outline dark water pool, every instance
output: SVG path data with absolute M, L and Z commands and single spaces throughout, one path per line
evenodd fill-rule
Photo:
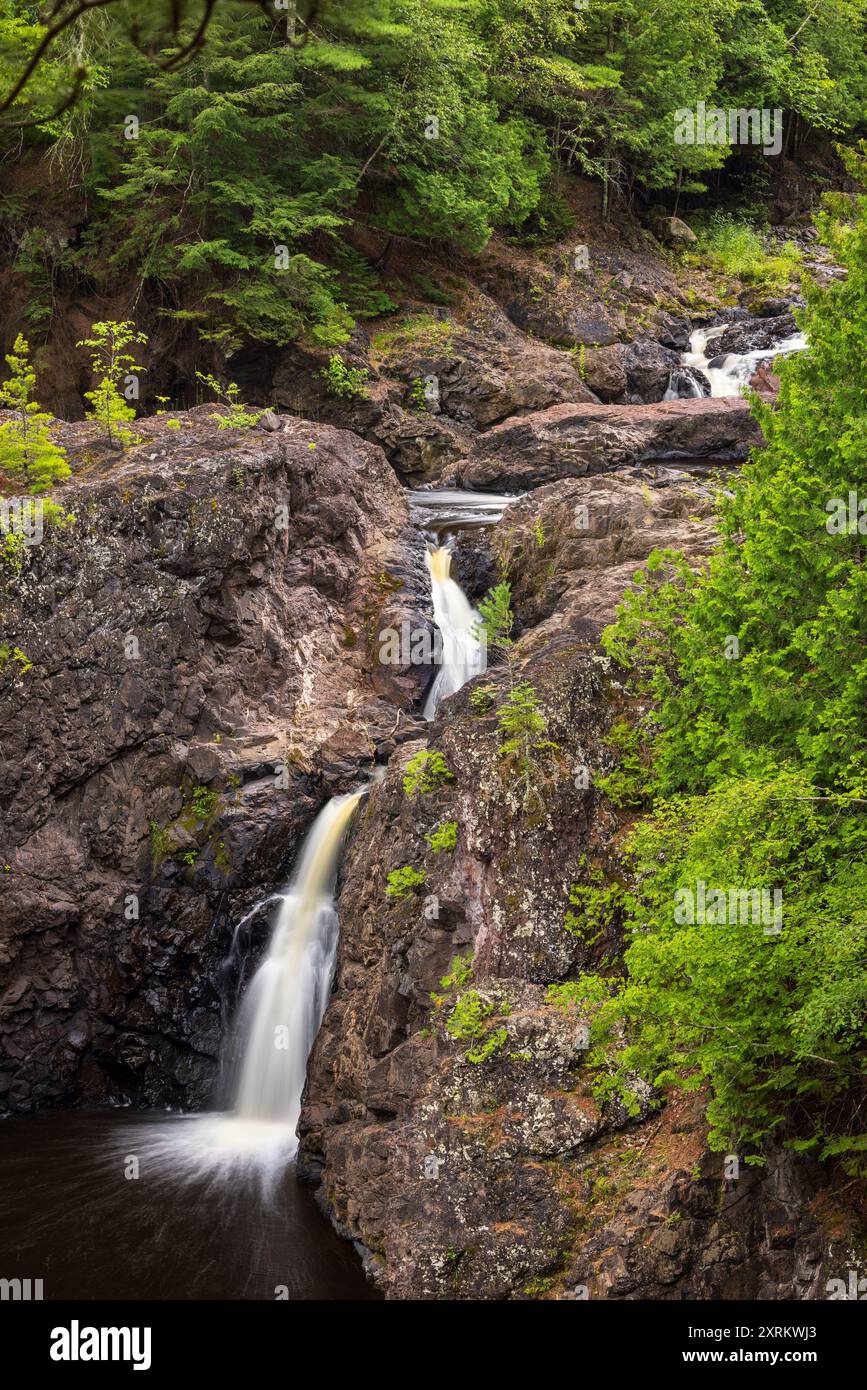
M 319 1210 L 309 1189 L 295 1180 L 292 1165 L 264 1187 L 247 1168 L 218 1178 L 195 1172 L 180 1177 L 147 1157 L 154 1133 L 186 1121 L 112 1110 L 55 1113 L 0 1121 L 0 1278 L 42 1279 L 44 1299 L 274 1300 L 279 1287 L 290 1300 L 360 1300 L 376 1298 L 352 1246 L 338 1238 Z M 143 1153 L 138 1178 L 127 1178 L 128 1156 Z

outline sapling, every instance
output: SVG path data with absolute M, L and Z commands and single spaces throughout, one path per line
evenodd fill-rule
M 110 448 L 120 448 L 139 441 L 125 426 L 136 417 L 135 407 L 129 404 L 127 393 L 132 389 L 134 376 L 145 369 L 127 349 L 147 344 L 147 336 L 136 330 L 133 322 L 108 320 L 92 324 L 91 337 L 78 341 L 77 346 L 91 348 L 91 365 L 97 377 L 97 387 L 84 394 L 91 407 L 86 418 L 98 421 L 103 426 Z

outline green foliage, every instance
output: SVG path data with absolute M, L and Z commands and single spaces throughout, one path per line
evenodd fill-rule
M 429 413 L 428 401 L 424 382 L 421 378 L 417 377 L 412 380 L 410 392 L 410 408 L 415 414 L 422 415 Z
M 684 558 L 670 552 L 653 556 L 604 637 L 610 653 L 627 668 L 634 691 L 653 702 L 653 718 L 640 727 L 647 782 L 657 798 L 651 818 L 637 824 L 630 841 L 635 886 L 627 954 L 629 985 L 600 1015 L 600 1049 L 626 1025 L 629 1045 L 617 1062 L 608 1055 L 607 1085 L 628 1087 L 630 1067 L 662 1085 L 709 1086 L 713 1145 L 759 1160 L 770 1137 L 823 1157 L 838 1156 L 855 1173 L 867 1149 L 863 1120 L 867 931 L 867 714 L 867 597 L 861 524 L 831 524 L 844 502 L 867 495 L 867 382 L 862 369 L 867 343 L 867 198 L 861 195 L 854 225 L 827 225 L 848 276 L 824 289 L 809 289 L 802 321 L 810 349 L 780 365 L 781 391 L 775 411 L 753 402 L 767 442 L 719 501 L 721 544 L 707 566 L 694 575 Z M 766 932 L 753 921 L 693 924 L 675 914 L 676 895 L 702 883 L 727 895 L 777 890 L 783 894 L 782 930 Z
M 416 870 L 411 866 L 407 865 L 390 872 L 387 877 L 386 895 L 393 898 L 400 900 L 410 895 L 426 882 L 426 875 L 424 870 Z
M 548 986 L 546 993 L 546 1003 L 567 1012 L 577 1009 L 583 1010 L 608 1003 L 616 990 L 617 981 L 607 977 L 588 973 L 579 975 L 577 980 Z
M 457 822 L 452 820 L 443 822 L 438 826 L 426 837 L 434 854 L 454 851 L 457 843 Z
M 473 956 L 471 952 L 464 956 L 455 956 L 452 960 L 448 973 L 440 979 L 442 989 L 460 989 L 473 978 Z
M 79 341 L 75 346 L 91 348 L 91 366 L 97 378 L 97 387 L 84 394 L 91 407 L 87 418 L 100 422 L 110 447 L 126 446 L 139 441 L 125 426 L 136 417 L 135 408 L 129 405 L 123 389 L 127 377 L 145 370 L 127 350 L 129 347 L 146 345 L 147 337 L 136 329 L 133 322 L 108 320 L 92 324 L 91 336 Z
M 508 582 L 503 581 L 491 589 L 479 603 L 480 622 L 475 625 L 475 634 L 478 640 L 486 642 L 489 648 L 508 653 L 513 644 L 510 636 L 514 623 L 514 615 L 511 608 L 511 588 Z
M 171 847 L 168 831 L 164 828 L 154 819 L 150 819 L 148 823 L 149 829 L 152 867 L 155 871 L 163 861 L 169 856 Z
M 422 750 L 409 760 L 403 780 L 403 788 L 406 795 L 413 796 L 434 792 L 454 779 L 454 775 L 449 769 L 443 755 L 439 751 Z
M 33 397 L 37 378 L 31 366 L 29 345 L 23 336 L 18 334 L 11 352 L 4 357 L 11 374 L 0 387 L 0 406 L 14 413 L 12 419 L 0 425 L 0 471 L 22 482 L 29 493 L 39 494 L 71 475 L 64 451 L 51 440 L 49 429 L 52 417 L 41 409 Z
M 652 818 L 638 825 L 629 844 L 637 883 L 626 962 L 630 978 L 622 994 L 599 1014 L 598 1035 L 627 1021 L 631 1042 L 619 1059 L 620 1076 L 634 1069 L 661 1086 L 672 1084 L 690 1091 L 709 1083 L 713 1097 L 708 1109 L 712 1146 L 757 1157 L 770 1136 L 823 1155 L 867 1146 L 860 1113 L 867 1048 L 867 859 L 867 816 L 862 803 L 842 794 L 822 801 L 804 774 L 783 770 L 773 777 L 724 781 L 705 795 L 677 797 L 659 804 Z M 700 883 L 725 889 L 782 887 L 782 930 L 778 933 L 751 920 L 679 925 L 674 914 L 675 893 Z
M 508 1032 L 503 1026 L 492 1030 L 477 1046 L 472 1046 L 467 1050 L 466 1057 L 469 1062 L 475 1065 L 480 1065 L 502 1050 L 508 1040 Z
M 695 228 L 698 239 L 696 259 L 725 274 L 753 284 L 764 293 L 784 293 L 795 278 L 801 266 L 801 254 L 795 243 L 787 242 L 775 251 L 769 250 L 763 237 L 746 221 L 720 210 L 715 210 L 704 223 L 696 223 Z
M 473 1040 L 473 1044 L 465 1054 L 468 1061 L 478 1066 L 502 1050 L 508 1040 L 507 1030 L 503 1027 L 491 1029 L 488 1022 L 497 1012 L 501 1014 L 509 1010 L 484 999 L 477 990 L 471 989 L 459 994 L 445 1023 L 446 1033 L 455 1040 Z
M 597 864 L 586 867 L 589 883 L 573 884 L 569 892 L 570 909 L 566 911 L 564 922 L 565 929 L 589 946 L 594 944 L 614 926 L 624 904 L 626 896 L 620 884 L 607 882 L 605 874 Z
M 606 736 L 606 744 L 616 754 L 617 763 L 613 771 L 607 774 L 596 774 L 596 787 L 607 796 L 616 807 L 640 806 L 646 800 L 648 772 L 643 750 L 644 744 L 641 729 L 624 716 L 614 721 Z
M 318 373 L 324 380 L 328 394 L 335 397 L 351 399 L 363 398 L 366 394 L 365 382 L 368 374 L 365 368 L 350 368 L 337 353 L 331 355 L 327 367 L 320 369 Z
M 0 675 L 4 675 L 7 671 L 11 670 L 19 676 L 23 676 L 32 669 L 33 664 L 22 650 L 17 646 L 2 644 L 0 648 Z
M 212 392 L 223 406 L 225 413 L 212 415 L 208 417 L 222 429 L 239 428 L 251 428 L 256 425 L 264 412 L 257 410 L 251 411 L 244 406 L 240 399 L 240 389 L 236 383 L 230 382 L 223 386 L 213 375 L 196 372 L 197 379 Z
M 193 813 L 197 820 L 206 821 L 212 816 L 220 800 L 220 793 L 215 790 L 208 790 L 205 786 L 198 785 L 193 788 L 191 799 L 191 805 Z
M 17 272 L 27 288 L 31 323 L 49 328 L 57 283 L 71 274 L 108 296 L 122 278 L 182 334 L 190 326 L 226 356 L 249 341 L 282 345 L 297 340 L 331 349 L 347 343 L 356 320 L 395 311 L 382 281 L 392 240 L 425 238 L 446 251 L 480 251 L 495 230 L 537 241 L 569 235 L 575 216 L 564 190 L 568 170 L 601 183 L 604 213 L 638 191 L 698 192 L 733 155 L 748 177 L 761 163 L 761 155 L 713 145 L 676 145 L 673 112 L 697 104 L 784 109 L 789 154 L 809 128 L 847 135 L 863 128 L 867 111 L 866 0 L 719 0 L 704 8 L 683 0 L 596 0 L 581 10 L 570 0 L 479 0 L 321 0 L 301 49 L 285 43 L 285 15 L 268 18 L 249 3 L 221 0 L 189 64 L 173 64 L 161 29 L 171 0 L 136 7 L 134 34 L 128 3 L 88 9 L 56 44 L 18 104 L 34 122 L 13 138 L 45 158 L 88 210 L 73 242 L 60 246 L 39 181 L 12 201 Z M 30 5 L 16 2 L 0 22 L 0 75 L 5 89 L 39 40 Z M 192 39 L 199 17 L 194 7 L 179 7 L 182 39 Z M 60 112 L 81 63 L 86 74 L 78 103 Z M 443 292 L 417 274 L 422 293 L 437 303 Z M 135 138 L 125 138 L 128 113 L 140 113 Z
M 502 737 L 498 753 L 513 770 L 517 780 L 523 784 L 523 805 L 528 810 L 532 802 L 540 797 L 538 785 L 542 772 L 544 756 L 558 746 L 542 736 L 547 732 L 547 721 L 541 711 L 537 692 L 531 683 L 524 681 L 515 684 L 499 708 L 497 717 Z
M 646 736 L 653 763 L 647 779 L 664 794 L 683 788 L 698 790 L 732 774 L 752 775 L 788 760 L 804 767 L 820 786 L 854 787 L 867 777 L 864 711 L 867 700 L 867 664 L 853 656 L 867 643 L 867 573 L 862 563 L 863 537 L 857 529 L 838 534 L 828 528 L 832 500 L 867 495 L 867 387 L 862 366 L 867 350 L 867 198 L 860 196 L 858 224 L 840 237 L 837 252 L 849 269 L 847 277 L 823 289 L 809 289 L 801 320 L 811 348 L 780 363 L 781 391 L 776 410 L 753 404 L 768 443 L 719 498 L 721 545 L 702 574 L 693 574 L 687 560 L 671 552 L 654 553 L 618 611 L 618 620 L 603 636 L 608 651 L 631 672 L 634 688 L 653 699 L 660 733 Z M 727 660 L 731 636 L 737 637 L 740 656 Z
M 488 713 L 494 708 L 496 697 L 496 687 L 491 685 L 484 685 L 474 688 L 471 692 L 469 698 L 470 707 L 476 715 L 483 715 Z

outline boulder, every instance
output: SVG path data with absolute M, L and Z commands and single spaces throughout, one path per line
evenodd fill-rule
M 678 217 L 666 215 L 657 215 L 652 222 L 652 229 L 655 235 L 667 245 L 678 246 L 685 246 L 697 242 L 697 237 L 687 223 Z

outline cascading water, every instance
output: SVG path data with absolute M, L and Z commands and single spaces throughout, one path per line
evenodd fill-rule
M 339 854 L 349 824 L 363 791 L 333 798 L 320 813 L 308 835 L 293 880 L 282 899 L 265 958 L 260 965 L 242 1001 L 238 1033 L 241 1045 L 233 1114 L 240 1121 L 280 1122 L 296 1130 L 307 1060 L 321 1022 L 331 986 L 338 938 L 338 923 L 333 894 Z
M 734 397 L 740 396 L 744 387 L 748 385 L 761 362 L 804 350 L 808 344 L 804 333 L 796 333 L 771 348 L 753 350 L 742 354 L 732 353 L 715 357 L 709 347 L 715 339 L 724 333 L 728 325 L 723 324 L 710 328 L 698 328 L 691 334 L 689 350 L 682 355 L 682 369 L 695 369 L 704 374 L 710 384 L 710 395 L 715 398 Z
M 452 552 L 450 547 L 454 534 L 494 525 L 500 520 L 507 506 L 519 496 L 489 494 L 459 489 L 431 490 L 419 489 L 408 493 L 411 513 L 424 530 L 428 540 L 426 563 L 431 579 L 431 594 L 435 621 L 441 637 L 441 664 L 424 704 L 423 717 L 432 721 L 443 700 L 456 693 L 463 685 L 486 669 L 486 647 L 476 634 L 480 616 L 451 575 Z
M 471 605 L 460 587 L 451 576 L 451 552 L 445 545 L 426 551 L 426 562 L 431 578 L 431 592 L 435 621 L 442 638 L 441 664 L 426 699 L 423 711 L 424 718 L 430 721 L 434 718 L 442 701 L 455 693 L 468 681 L 486 669 L 486 647 L 476 634 L 481 615 Z
M 266 1191 L 273 1191 L 297 1149 L 296 1128 L 309 1055 L 329 997 L 339 933 L 334 891 L 340 853 L 350 821 L 367 788 L 328 801 L 309 831 L 290 884 L 282 894 L 268 948 L 242 1000 L 233 1046 L 236 1056 L 233 1107 L 227 1112 L 182 1116 L 136 1128 L 134 1147 L 153 1175 L 187 1182 L 233 1178 L 245 1167 Z M 124 1135 L 121 1148 L 131 1142 Z

